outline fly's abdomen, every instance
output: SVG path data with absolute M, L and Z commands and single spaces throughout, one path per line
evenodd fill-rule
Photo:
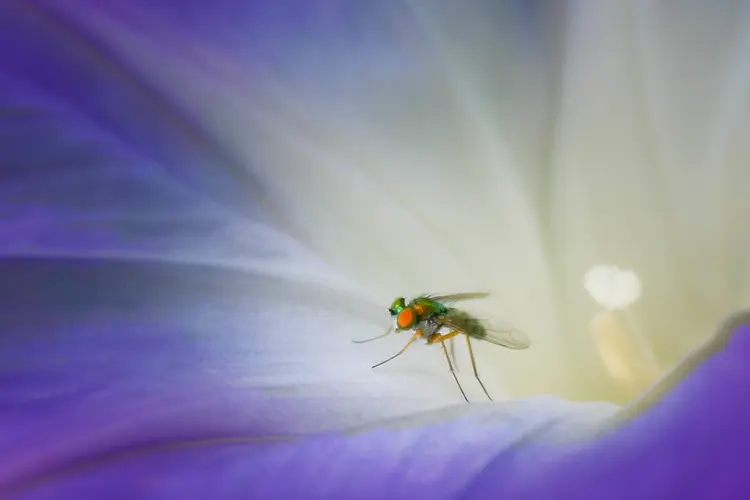
M 487 335 L 484 325 L 477 319 L 465 312 L 449 307 L 445 315 L 451 325 L 461 330 L 469 336 L 481 339 Z

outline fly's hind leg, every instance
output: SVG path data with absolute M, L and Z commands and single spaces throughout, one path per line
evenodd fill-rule
M 492 397 L 491 397 L 480 378 L 478 372 L 476 365 L 472 347 L 470 336 L 466 335 L 467 342 L 471 361 L 474 374 L 481 387 L 490 401 L 493 401 Z

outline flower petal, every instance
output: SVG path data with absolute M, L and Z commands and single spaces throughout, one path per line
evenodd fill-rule
M 141 454 L 120 455 L 85 464 L 89 469 L 69 470 L 54 483 L 37 485 L 26 498 L 43 499 L 54 498 L 62 492 L 79 497 L 104 496 L 119 498 L 138 496 L 200 498 L 210 492 L 224 498 L 316 498 L 349 497 L 368 498 L 455 497 L 480 498 L 647 498 L 743 498 L 750 490 L 740 456 L 750 440 L 745 424 L 750 407 L 742 403 L 750 372 L 746 369 L 750 334 L 750 312 L 730 319 L 714 339 L 681 366 L 632 411 L 622 415 L 630 420 L 592 441 L 591 430 L 602 431 L 612 415 L 613 407 L 569 403 L 543 398 L 509 404 L 462 407 L 412 418 L 381 429 L 352 436 L 327 435 L 299 442 L 208 442 L 162 450 L 141 449 Z M 712 414 L 703 411 L 706 403 L 711 404 Z

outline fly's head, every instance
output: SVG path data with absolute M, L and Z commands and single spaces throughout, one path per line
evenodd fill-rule
M 402 331 L 409 330 L 415 327 L 419 319 L 418 311 L 413 307 L 407 305 L 404 297 L 399 297 L 394 300 L 389 309 L 389 312 L 396 323 L 396 331 Z
M 406 308 L 406 302 L 404 297 L 397 297 L 392 303 L 388 310 L 392 317 L 395 318 Z

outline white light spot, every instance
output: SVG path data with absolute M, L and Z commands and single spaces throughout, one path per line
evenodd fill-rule
M 584 278 L 584 287 L 595 301 L 604 308 L 611 311 L 627 308 L 640 298 L 642 290 L 641 280 L 633 270 L 621 269 L 613 265 L 605 266 L 593 266 L 586 274 Z

